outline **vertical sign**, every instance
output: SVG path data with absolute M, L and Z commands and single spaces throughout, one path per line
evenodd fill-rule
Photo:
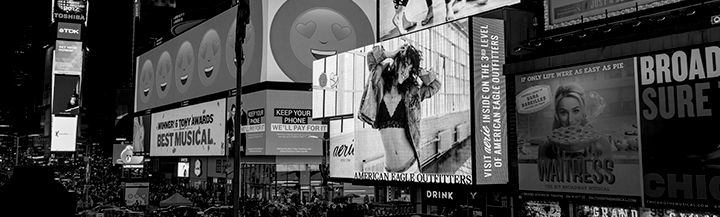
M 502 70 L 505 60 L 504 20 L 473 17 L 473 44 L 474 72 L 475 122 L 477 127 L 475 135 L 476 147 L 476 184 L 500 184 L 508 182 L 508 168 L 506 130 L 506 112 L 505 77 Z
M 719 93 L 720 83 L 718 78 L 720 74 L 720 48 L 716 45 L 706 45 L 699 47 L 675 50 L 636 58 L 637 63 L 639 92 L 640 135 L 642 146 L 645 206 L 649 208 L 671 208 L 683 210 L 699 210 L 720 211 L 720 145 L 717 124 L 720 123 L 720 97 Z

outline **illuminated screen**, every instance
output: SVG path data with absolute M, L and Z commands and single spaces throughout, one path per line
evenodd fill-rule
M 352 143 L 354 148 L 353 160 L 330 158 L 331 163 L 339 160 L 349 162 L 343 174 L 331 173 L 333 177 L 380 181 L 459 184 L 472 185 L 472 168 L 470 126 L 470 73 L 468 21 L 464 19 L 407 35 L 407 42 L 398 38 L 360 48 L 313 62 L 313 117 L 318 118 L 353 115 L 356 120 L 343 123 L 353 125 L 353 130 L 331 130 L 331 147 L 341 149 L 344 144 L 348 149 Z M 402 53 L 406 57 L 394 61 L 381 54 L 383 50 L 394 54 L 407 43 L 414 47 Z M 402 65 L 417 66 L 414 70 L 400 70 Z M 339 151 L 338 157 L 347 158 L 349 153 Z M 397 85 L 381 85 L 393 83 Z
M 520 3 L 520 0 L 487 0 L 465 1 L 435 0 L 418 1 L 400 0 L 396 1 L 382 0 L 379 6 L 379 25 L 380 37 L 379 41 L 383 41 L 395 37 L 399 36 L 401 32 L 412 32 L 421 30 L 445 23 L 448 21 L 456 20 L 492 10 L 505 6 Z
M 189 177 L 189 171 L 190 163 L 188 162 L 178 162 L 177 172 L 177 176 L 180 177 Z
M 65 117 L 52 115 L 52 119 L 51 127 L 51 151 L 75 151 L 76 147 L 77 117 Z
M 578 0 L 544 0 L 544 22 L 545 30 L 550 30 L 575 25 L 582 23 L 614 17 L 620 16 L 632 13 L 683 1 L 684 0 L 642 0 L 624 1 L 620 0 L 614 1 Z
M 82 71 L 83 57 L 82 42 L 77 42 L 57 40 L 55 46 L 54 69 L 53 68 L 54 74 L 81 75 Z
M 53 95 L 53 103 L 52 114 L 56 115 L 69 116 L 75 116 L 79 114 L 80 108 L 79 92 L 80 82 L 80 76 L 56 75 L 54 76 Z
M 225 119 L 226 99 L 222 99 L 152 114 L 151 120 L 150 141 L 150 156 L 220 156 L 224 155 L 226 150 L 225 131 Z

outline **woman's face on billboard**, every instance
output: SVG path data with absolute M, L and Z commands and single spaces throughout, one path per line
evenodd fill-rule
M 564 127 L 571 126 L 577 126 L 581 124 L 584 117 L 583 113 L 583 109 L 580 103 L 577 98 L 571 97 L 564 97 L 559 101 L 558 106 L 557 114 L 560 121 Z

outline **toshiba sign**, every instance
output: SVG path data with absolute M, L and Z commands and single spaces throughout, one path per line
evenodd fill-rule
M 60 39 L 81 40 L 81 24 L 71 23 L 58 22 L 58 29 L 57 38 Z

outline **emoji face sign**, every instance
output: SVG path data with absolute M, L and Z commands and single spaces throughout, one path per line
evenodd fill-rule
M 171 58 L 169 53 L 166 51 L 161 54 L 161 55 L 158 61 L 158 64 L 156 72 L 156 76 L 155 87 L 160 98 L 163 99 L 167 96 L 172 79 L 171 80 L 173 67 Z
M 147 103 L 151 97 L 152 87 L 155 81 L 155 74 L 153 65 L 150 60 L 146 60 L 143 65 L 140 72 L 138 80 L 138 86 L 140 98 L 143 103 Z
M 346 0 L 331 1 L 311 0 L 292 0 L 284 3 L 278 10 L 273 21 L 270 32 L 271 48 L 275 59 L 279 66 L 286 75 L 295 82 L 310 82 L 312 75 L 312 65 L 313 61 L 373 43 L 375 37 L 368 18 L 359 6 L 352 1 Z
M 222 49 L 220 40 L 217 31 L 212 28 L 205 33 L 199 46 L 198 64 L 198 72 L 200 80 L 203 85 L 207 87 L 211 86 L 214 82 L 217 76 L 218 72 L 220 68 L 221 50 Z
M 121 156 L 120 156 L 124 163 L 130 163 L 132 160 L 133 154 L 133 147 L 132 145 L 128 145 L 121 153 Z
M 195 58 L 193 48 L 191 44 L 187 41 L 184 41 L 180 47 L 176 56 L 175 65 L 175 85 L 180 93 L 185 93 L 189 88 L 192 82 L 194 76 L 192 74 L 195 70 Z
M 254 30 L 255 28 L 252 19 L 250 19 L 250 23 L 246 25 L 246 33 L 245 40 L 242 46 L 245 57 L 242 67 L 241 75 L 244 76 L 249 69 L 252 62 L 256 41 L 253 35 L 255 34 Z M 232 24 L 229 31 L 226 44 L 226 63 L 229 71 L 232 76 L 236 77 L 237 70 L 236 66 L 238 61 L 236 57 L 235 50 L 235 38 L 237 23 L 236 19 Z

